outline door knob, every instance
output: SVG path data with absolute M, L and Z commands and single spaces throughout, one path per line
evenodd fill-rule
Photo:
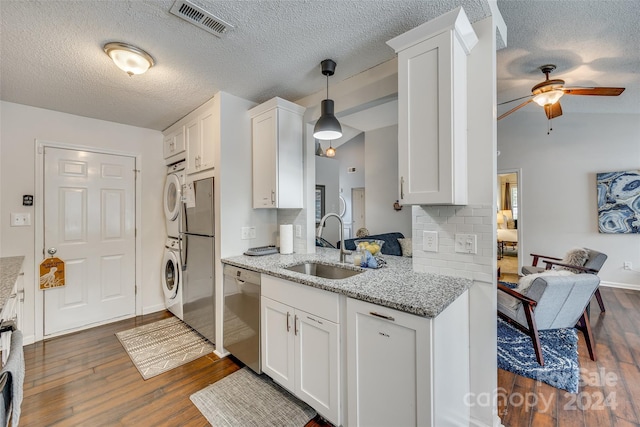
M 51 256 L 55 255 L 57 251 L 57 249 L 53 247 L 52 247 L 47 250 L 47 251 Z

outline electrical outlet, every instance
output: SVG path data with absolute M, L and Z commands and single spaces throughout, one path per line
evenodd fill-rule
M 438 252 L 438 231 L 423 231 L 423 250 L 429 252 Z
M 241 238 L 242 240 L 246 240 L 250 238 L 250 227 L 242 227 L 241 230 Z
M 295 225 L 295 237 L 300 238 L 302 237 L 302 230 L 301 225 Z
M 249 230 L 249 238 L 251 239 L 255 239 L 256 237 L 256 228 L 254 227 L 250 227 Z
M 10 226 L 13 227 L 26 226 L 30 226 L 31 222 L 30 213 L 11 213 L 10 216 L 11 221 Z
M 477 254 L 477 235 L 473 234 L 455 234 L 455 252 L 460 253 Z
M 625 261 L 623 265 L 625 270 L 630 270 L 634 267 L 632 267 L 632 262 L 628 261 Z

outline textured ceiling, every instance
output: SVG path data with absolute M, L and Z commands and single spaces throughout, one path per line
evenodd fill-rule
M 218 38 L 168 13 L 174 0 L 66 0 L 60 1 L 0 0 L 0 99 L 95 118 L 143 127 L 162 130 L 222 90 L 256 102 L 262 102 L 274 96 L 295 100 L 324 89 L 325 83 L 319 65 L 321 60 L 332 57 L 338 64 L 332 82 L 340 81 L 393 58 L 395 54 L 385 41 L 462 4 L 471 21 L 475 22 L 491 13 L 486 0 L 404 0 L 306 1 L 290 0 L 268 1 L 227 1 L 193 0 L 197 4 L 235 26 L 224 38 Z M 574 111 L 640 112 L 639 53 L 639 1 L 497 1 L 508 27 L 508 48 L 498 52 L 498 102 L 528 94 L 531 86 L 544 78 L 535 68 L 550 61 L 559 65 L 556 77 L 565 79 L 568 85 L 598 85 L 625 86 L 628 90 L 617 100 L 580 98 L 576 105 L 563 98 L 565 114 Z M 102 50 L 102 45 L 110 41 L 124 41 L 146 49 L 154 58 L 157 64 L 144 75 L 129 77 L 114 66 Z

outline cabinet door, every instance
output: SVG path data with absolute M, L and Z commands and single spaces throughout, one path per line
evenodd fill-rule
M 356 300 L 347 299 L 348 344 L 347 348 L 349 408 L 348 413 L 350 426 L 406 426 L 433 425 L 432 420 L 430 381 L 429 375 L 431 362 L 429 349 L 430 335 L 430 319 L 415 316 Z
M 466 56 L 450 31 L 445 32 L 401 51 L 398 56 L 399 72 L 399 135 L 399 160 L 400 200 L 408 204 L 465 204 L 467 200 L 466 147 Z
M 199 170 L 199 163 L 201 159 L 200 134 L 200 124 L 198 118 L 196 118 L 186 124 L 185 129 L 186 149 L 187 153 L 186 158 L 187 161 L 185 170 L 188 175 L 196 172 Z
M 295 391 L 294 371 L 295 367 L 294 360 L 295 355 L 294 348 L 294 310 L 288 306 L 263 296 L 261 299 L 262 303 L 261 314 L 261 330 L 262 344 L 261 349 L 262 357 L 262 371 L 291 392 Z
M 218 126 L 216 126 L 216 115 L 211 111 L 209 111 L 199 117 L 200 127 L 200 136 L 201 144 L 200 149 L 201 157 L 198 166 L 199 171 L 213 168 L 215 164 L 215 150 L 218 145 Z
M 182 127 L 177 131 L 172 133 L 166 136 L 164 140 L 164 158 L 167 159 L 173 156 L 181 153 L 185 151 L 185 147 L 184 128 Z
M 272 109 L 252 119 L 252 141 L 253 150 L 252 154 L 253 172 L 253 208 L 268 208 L 277 207 L 277 182 L 276 178 L 277 162 L 276 154 L 277 148 L 277 109 Z
M 295 391 L 296 395 L 315 409 L 324 417 L 335 425 L 339 425 L 340 375 L 339 356 L 340 352 L 339 335 L 339 328 L 337 324 L 297 309 L 295 315 L 295 362 L 296 384 Z

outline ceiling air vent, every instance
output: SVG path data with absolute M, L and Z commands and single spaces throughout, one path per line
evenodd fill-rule
M 183 19 L 216 36 L 220 37 L 234 27 L 232 25 L 215 16 L 201 8 L 186 0 L 176 0 L 170 11 L 173 14 Z

